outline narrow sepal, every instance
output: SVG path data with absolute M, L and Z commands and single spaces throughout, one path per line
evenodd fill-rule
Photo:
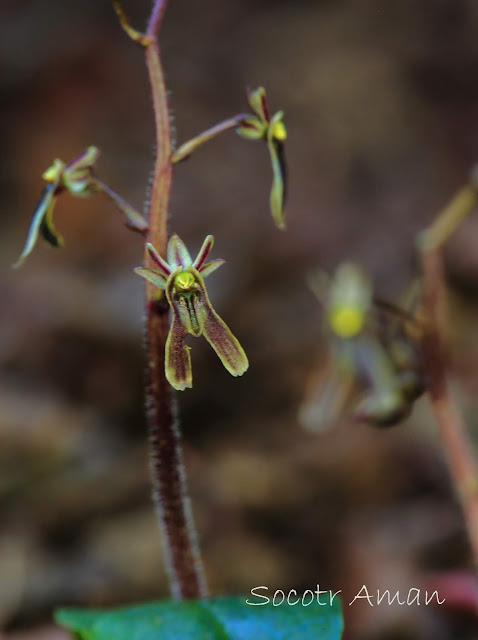
M 327 369 L 326 374 L 317 387 L 313 396 L 307 399 L 301 408 L 299 414 L 299 419 L 302 425 L 305 428 L 311 431 L 323 431 L 335 425 L 346 413 L 347 408 L 354 396 L 355 388 L 355 382 L 353 377 L 350 372 L 339 370 L 335 367 Z
M 287 175 L 283 143 L 273 137 L 267 141 L 269 149 L 273 174 L 273 180 L 270 195 L 270 207 L 273 218 L 278 228 L 283 230 L 286 226 L 285 221 L 285 204 L 287 193 Z
M 55 248 L 59 248 L 63 246 L 63 238 L 56 230 L 53 223 L 53 211 L 56 198 L 54 193 L 41 221 L 40 230 L 42 237 L 48 245 Z
M 214 244 L 214 237 L 211 235 L 207 235 L 198 253 L 193 265 L 197 270 L 201 270 L 201 269 L 209 254 Z
M 171 275 L 171 270 L 168 264 L 159 254 L 151 243 L 146 243 L 146 247 L 148 254 L 160 270 L 167 276 Z
M 167 248 L 167 256 L 169 265 L 173 268 L 192 266 L 192 259 L 185 245 L 178 235 L 174 234 L 169 240 Z
M 139 267 L 134 269 L 134 272 L 138 275 L 144 278 L 160 289 L 165 290 L 166 288 L 167 279 L 161 271 L 153 269 L 147 268 Z
M 249 363 L 246 355 L 238 340 L 232 333 L 225 323 L 213 309 L 210 302 L 205 287 L 201 292 L 201 298 L 198 304 L 198 318 L 201 325 L 204 336 L 212 347 L 229 373 L 234 376 L 240 376 L 248 369 Z
M 199 270 L 203 278 L 208 276 L 221 266 L 227 262 L 223 259 L 218 259 L 207 262 Z
M 255 140 L 264 138 L 266 134 L 267 128 L 267 124 L 258 119 L 259 118 L 253 117 L 255 118 L 247 118 L 243 120 L 237 128 L 236 131 L 239 135 L 247 139 Z
M 87 169 L 91 170 L 96 163 L 100 154 L 100 152 L 98 148 L 94 146 L 90 146 L 86 149 L 80 154 L 72 161 L 66 166 L 66 171 L 69 173 L 74 175 L 76 172 L 81 171 Z
M 12 266 L 17 269 L 32 251 L 37 241 L 39 234 L 53 247 L 58 247 L 62 245 L 62 238 L 54 229 L 52 221 L 52 216 L 55 200 L 55 193 L 58 187 L 59 180 L 59 176 L 57 175 L 54 182 L 47 184 L 44 189 L 35 210 L 28 230 L 25 244 L 22 252 L 19 258 Z
M 192 371 L 190 353 L 190 348 L 184 345 L 184 340 L 187 334 L 177 311 L 173 306 L 173 317 L 165 347 L 165 374 L 168 381 L 175 389 L 181 391 L 187 388 L 192 388 Z
M 248 101 L 250 106 L 263 122 L 269 122 L 270 117 L 266 94 L 264 87 L 259 87 L 254 90 L 247 89 Z
M 72 194 L 81 197 L 87 197 L 99 189 L 97 182 L 93 179 L 92 172 L 94 166 L 99 156 L 99 148 L 90 146 L 69 164 L 65 168 L 62 175 L 62 185 Z

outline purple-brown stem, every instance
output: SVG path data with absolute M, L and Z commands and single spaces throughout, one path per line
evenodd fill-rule
M 476 568 L 478 568 L 478 478 L 474 456 L 464 428 L 463 423 L 450 395 L 446 375 L 446 364 L 443 354 L 442 341 L 443 269 L 440 251 L 436 249 L 423 250 L 422 259 L 424 282 L 423 303 L 425 315 L 426 329 L 423 340 L 423 350 L 428 381 L 428 394 L 432 411 L 437 423 L 439 436 L 443 447 L 450 472 L 451 479 L 461 504 L 468 533 L 471 548 Z
M 188 492 L 176 411 L 176 402 L 171 388 L 165 377 L 164 363 L 165 345 L 169 328 L 169 308 L 164 296 L 157 288 L 147 282 L 146 292 L 147 399 L 150 449 L 150 462 L 154 499 L 160 527 L 164 557 L 172 595 L 176 599 L 202 598 L 208 595 Z M 164 256 L 168 240 L 168 212 L 172 178 L 170 122 L 166 91 L 157 38 L 167 0 L 155 0 L 146 31 L 138 41 L 144 48 L 153 101 L 156 138 L 156 154 L 148 208 L 148 220 L 149 230 L 146 239 Z M 154 266 L 149 255 L 145 249 L 144 267 Z

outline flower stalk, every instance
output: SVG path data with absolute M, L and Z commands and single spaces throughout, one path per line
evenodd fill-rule
M 154 499 L 160 527 L 165 562 L 172 596 L 177 599 L 203 598 L 208 594 L 188 493 L 177 416 L 176 401 L 165 375 L 165 346 L 169 330 L 170 318 L 169 306 L 165 294 L 152 283 L 146 281 L 146 312 L 147 396 L 151 469 Z M 119 2 L 114 0 L 113 4 L 122 25 L 129 37 L 143 47 L 152 95 L 156 138 L 156 153 L 147 216 L 149 229 L 147 234 L 144 257 L 144 269 L 153 268 L 155 264 L 147 248 L 147 243 L 153 245 L 160 254 L 165 254 L 168 241 L 168 214 L 172 177 L 170 120 L 166 89 L 157 38 L 167 0 L 155 0 L 145 33 L 140 33 L 130 26 Z
M 451 396 L 448 385 L 442 335 L 444 296 L 444 281 L 441 249 L 446 241 L 470 212 L 478 203 L 476 188 L 473 178 L 468 186 L 463 187 L 437 217 L 430 227 L 421 236 L 420 241 L 423 282 L 422 307 L 426 324 L 422 347 L 424 356 L 424 364 L 428 380 L 428 394 L 430 405 L 438 426 L 438 435 L 442 443 L 454 488 L 461 504 L 475 566 L 478 569 L 478 472 L 471 444 L 468 439 L 462 419 Z

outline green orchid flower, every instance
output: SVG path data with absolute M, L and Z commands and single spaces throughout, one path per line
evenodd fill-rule
M 15 268 L 20 266 L 32 251 L 40 235 L 49 246 L 58 248 L 63 246 L 63 239 L 54 227 L 53 220 L 53 212 L 58 196 L 66 191 L 77 197 L 88 197 L 97 192 L 102 192 L 124 213 L 127 219 L 127 226 L 136 231 L 145 232 L 148 228 L 147 224 L 143 217 L 122 198 L 96 176 L 94 172 L 94 166 L 99 156 L 99 149 L 91 145 L 74 160 L 68 164 L 59 159 L 55 159 L 54 163 L 43 173 L 42 178 L 47 182 L 36 207 L 27 234 L 27 238 L 22 253 L 13 266 Z
M 188 334 L 198 337 L 203 335 L 213 348 L 227 370 L 234 376 L 240 376 L 247 370 L 249 365 L 247 357 L 239 342 L 212 307 L 204 283 L 204 277 L 208 276 L 226 261 L 222 260 L 206 261 L 215 241 L 212 235 L 207 236 L 194 262 L 185 245 L 177 235 L 173 235 L 169 241 L 167 249 L 167 261 L 162 258 L 150 243 L 145 246 L 156 268 L 136 268 L 134 271 L 160 289 L 164 290 L 173 315 L 165 349 L 165 372 L 167 380 L 177 391 L 192 387 L 192 371 L 190 353 L 190 347 L 184 345 L 184 340 Z
M 287 177 L 283 143 L 287 136 L 286 128 L 283 122 L 283 111 L 278 111 L 271 118 L 264 87 L 260 87 L 254 90 L 248 90 L 248 103 L 256 115 L 244 117 L 236 130 L 238 134 L 247 139 L 255 140 L 262 139 L 266 140 L 270 153 L 273 175 L 273 181 L 270 196 L 270 205 L 273 218 L 277 226 L 281 229 L 285 229 L 285 204 L 287 192 Z
M 283 122 L 283 111 L 278 111 L 271 118 L 264 88 L 260 87 L 254 90 L 248 90 L 248 102 L 254 113 L 253 115 L 245 113 L 237 114 L 217 124 L 184 143 L 171 155 L 171 163 L 176 164 L 188 159 L 196 149 L 224 132 L 235 129 L 238 134 L 247 139 L 254 140 L 262 139 L 267 142 L 271 159 L 273 174 L 273 181 L 270 196 L 270 206 L 273 218 L 278 228 L 285 229 L 285 207 L 287 184 L 286 166 L 283 143 L 287 136 L 286 128 Z

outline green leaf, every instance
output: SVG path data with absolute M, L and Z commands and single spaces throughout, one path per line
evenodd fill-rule
M 274 607 L 271 603 L 260 606 L 248 605 L 245 597 L 224 597 L 210 600 L 177 602 L 165 601 L 106 611 L 64 609 L 57 612 L 56 617 L 57 622 L 76 634 L 82 640 L 339 640 L 342 632 L 342 619 L 340 605 L 336 597 L 332 605 L 319 605 L 316 600 L 308 606 L 282 604 Z

